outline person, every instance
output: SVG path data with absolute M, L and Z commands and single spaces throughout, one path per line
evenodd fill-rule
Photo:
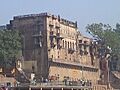
M 67 79 L 65 75 L 64 78 L 64 84 L 67 85 Z
M 46 77 L 45 82 L 45 84 L 48 85 L 48 79 Z

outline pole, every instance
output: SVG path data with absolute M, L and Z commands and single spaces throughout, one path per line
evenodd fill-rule
M 83 75 L 83 65 L 82 68 L 82 80 L 84 78 Z

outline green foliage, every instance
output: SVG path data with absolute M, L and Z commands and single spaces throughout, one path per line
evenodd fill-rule
M 116 28 L 114 30 L 109 24 L 105 25 L 107 24 L 98 23 L 100 24 L 94 23 L 90 25 L 88 24 L 86 28 L 88 33 L 89 33 L 95 38 L 99 40 L 102 40 L 105 44 L 105 46 L 110 46 L 112 50 L 112 54 L 114 54 L 120 56 L 120 24 L 116 24 Z
M 21 48 L 21 40 L 18 30 L 0 30 L 0 61 L 4 62 L 14 59 L 12 58 L 16 58 L 16 57 L 19 52 Z

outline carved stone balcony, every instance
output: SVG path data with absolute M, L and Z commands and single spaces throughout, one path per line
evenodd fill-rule
M 60 24 L 59 23 L 55 23 L 55 26 L 56 28 L 60 28 Z
M 50 38 L 55 38 L 56 36 L 57 35 L 51 34 L 50 33 Z
M 59 35 L 61 34 L 60 33 L 56 33 L 56 39 L 61 39 L 62 41 L 63 37 Z
M 49 26 L 54 26 L 54 24 L 51 20 L 49 23 Z

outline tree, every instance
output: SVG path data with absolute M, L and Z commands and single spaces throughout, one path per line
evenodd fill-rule
M 104 43 L 105 46 L 107 46 L 111 47 L 112 51 L 112 55 L 116 55 L 120 57 L 120 24 L 116 24 L 116 28 L 114 30 L 109 24 L 105 24 L 99 23 L 100 24 L 94 23 L 90 25 L 88 24 L 86 28 L 88 33 L 90 33 L 95 39 L 100 40 Z
M 15 58 L 17 58 L 17 54 L 18 55 L 21 48 L 21 38 L 19 34 L 18 30 L 0 30 L 0 63 L 6 65 L 4 66 L 9 65 L 10 67 L 10 64 L 15 63 Z

